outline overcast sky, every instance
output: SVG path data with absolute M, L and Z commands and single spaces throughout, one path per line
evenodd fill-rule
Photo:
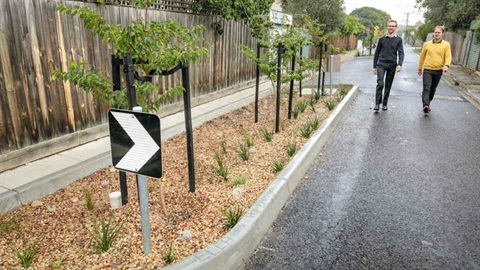
M 425 22 L 424 21 L 422 12 L 415 8 L 416 0 L 344 0 L 345 13 L 350 14 L 354 9 L 366 6 L 373 7 L 377 9 L 382 10 L 389 14 L 393 20 L 397 20 L 398 23 L 402 25 L 406 25 L 407 17 L 407 13 L 409 13 L 408 18 L 408 25 L 412 25 L 419 21 Z

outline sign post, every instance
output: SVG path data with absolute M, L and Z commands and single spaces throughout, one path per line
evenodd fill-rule
M 160 118 L 154 114 L 142 113 L 142 107 L 134 107 L 132 111 L 127 111 L 114 109 L 110 109 L 108 113 L 110 137 L 112 157 L 112 163 L 115 168 L 119 170 L 136 173 L 142 228 L 142 238 L 144 253 L 147 254 L 151 253 L 150 225 L 149 220 L 147 180 L 146 176 L 157 178 L 161 178 L 163 174 L 162 166 L 161 145 L 161 137 Z

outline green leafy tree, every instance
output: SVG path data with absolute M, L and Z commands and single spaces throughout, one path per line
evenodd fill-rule
M 313 20 L 317 20 L 319 23 L 324 25 L 323 29 L 325 33 L 333 32 L 338 30 L 344 21 L 345 15 L 343 8 L 344 0 L 282 0 L 282 7 L 286 13 L 297 14 L 308 14 Z
M 260 44 L 269 49 L 258 58 L 255 51 L 242 44 L 242 52 L 249 58 L 258 63 L 261 71 L 271 82 L 273 89 L 275 89 L 277 78 L 277 57 L 280 43 L 282 51 L 281 82 L 286 83 L 292 80 L 304 80 L 308 75 L 308 71 L 318 69 L 318 64 L 316 60 L 296 58 L 296 65 L 295 72 L 291 70 L 291 59 L 298 54 L 300 47 L 314 45 L 311 39 L 311 34 L 316 35 L 313 37 L 318 39 L 321 34 L 321 30 L 317 29 L 315 23 L 310 20 L 308 16 L 300 15 L 295 26 L 282 26 L 286 31 L 282 33 L 277 33 L 263 39 L 259 40 Z
M 474 20 L 476 16 L 480 14 L 480 1 L 464 0 L 417 0 L 418 6 L 426 10 L 424 16 L 426 20 L 434 25 L 444 25 L 448 29 L 454 31 L 467 28 L 472 20 Z
M 371 32 L 373 32 L 375 26 L 378 26 L 380 30 L 378 35 L 380 36 L 385 32 L 381 31 L 385 29 L 388 22 L 391 18 L 389 14 L 381 10 L 371 7 L 362 7 L 352 11 L 350 14 L 352 16 L 359 17 L 359 23 L 365 26 L 365 27 L 369 27 Z
M 414 37 L 417 40 L 426 41 L 428 34 L 433 32 L 435 26 L 432 23 L 428 22 L 418 27 L 417 31 L 415 32 Z
M 149 21 L 143 19 L 131 20 L 124 26 L 117 24 L 110 24 L 98 13 L 86 7 L 59 5 L 57 9 L 62 13 L 78 17 L 83 20 L 84 26 L 100 37 L 102 41 L 112 44 L 115 55 L 123 58 L 125 53 L 130 52 L 139 76 L 150 77 L 171 69 L 179 64 L 198 60 L 209 55 L 207 49 L 199 46 L 203 39 L 204 26 L 200 25 L 189 28 L 182 26 L 178 21 L 168 20 L 163 22 Z M 92 70 L 88 63 L 82 62 L 78 64 L 71 62 L 68 71 L 62 71 L 56 70 L 52 75 L 65 81 L 69 81 L 87 92 L 92 92 L 94 97 L 99 98 L 117 108 L 126 108 L 126 91 L 113 91 L 110 78 L 98 71 Z M 182 86 L 175 87 L 159 95 L 160 86 L 150 80 L 144 82 L 136 81 L 135 86 L 137 93 L 137 103 L 146 111 L 157 111 L 165 100 L 184 91 Z M 148 9 L 154 0 L 136 0 L 132 5 L 137 9 L 146 9 L 144 18 L 148 18 Z
M 193 0 L 192 7 L 193 11 L 201 14 L 214 15 L 220 16 L 227 20 L 244 20 L 249 27 L 253 29 L 253 35 L 256 37 L 260 37 L 266 35 L 265 28 L 264 26 L 270 23 L 268 18 L 269 12 L 274 0 L 197 0 Z M 218 20 L 215 24 L 218 33 L 223 33 L 223 25 Z
M 360 23 L 358 17 L 350 15 L 346 15 L 345 21 L 341 29 L 340 28 L 340 33 L 342 36 L 357 35 L 365 32 L 365 26 Z

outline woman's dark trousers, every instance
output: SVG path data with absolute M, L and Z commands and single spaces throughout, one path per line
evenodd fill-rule
M 396 68 L 395 66 L 391 67 L 381 67 L 377 66 L 377 77 L 376 98 L 376 104 L 382 104 L 386 106 L 387 105 L 391 87 L 395 76 Z M 382 100 L 382 95 L 383 89 L 385 89 L 383 99 L 383 103 Z M 384 80 L 384 76 L 385 78 L 385 83 Z
M 438 85 L 442 75 L 442 70 L 432 70 L 424 69 L 423 74 L 423 85 L 422 100 L 423 106 L 430 106 L 430 103 L 433 99 Z

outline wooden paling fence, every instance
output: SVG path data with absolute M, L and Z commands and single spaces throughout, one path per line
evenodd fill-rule
M 54 69 L 66 70 L 70 61 L 86 61 L 94 65 L 94 69 L 103 70 L 110 78 L 112 50 L 107 43 L 102 42 L 87 29 L 83 28 L 83 23 L 80 19 L 61 14 L 55 10 L 59 4 L 86 6 L 101 13 L 109 23 L 123 24 L 143 14 L 127 6 L 110 5 L 102 5 L 86 2 L 58 0 L 1 0 L 0 5 L 0 156 L 42 142 L 106 123 L 106 106 L 101 104 L 90 95 L 72 85 L 50 78 Z M 163 10 L 148 10 L 149 20 L 163 21 L 167 19 L 174 19 L 187 26 L 206 25 L 204 46 L 208 48 L 211 56 L 190 66 L 191 93 L 194 98 L 213 93 L 240 83 L 247 82 L 255 78 L 255 64 L 240 52 L 240 45 L 244 44 L 252 48 L 256 48 L 256 40 L 251 37 L 251 30 L 241 22 L 224 22 L 224 33 L 220 35 L 216 34 L 212 26 L 218 17 L 189 14 L 187 6 L 181 9 L 186 13 L 176 13 L 165 11 L 188 1 L 157 1 Z M 173 86 L 181 85 L 181 74 L 175 74 L 170 76 L 158 78 L 162 86 L 161 92 Z M 127 0 L 107 0 L 106 3 L 117 3 L 130 4 Z M 180 96 L 171 103 L 181 101 Z

